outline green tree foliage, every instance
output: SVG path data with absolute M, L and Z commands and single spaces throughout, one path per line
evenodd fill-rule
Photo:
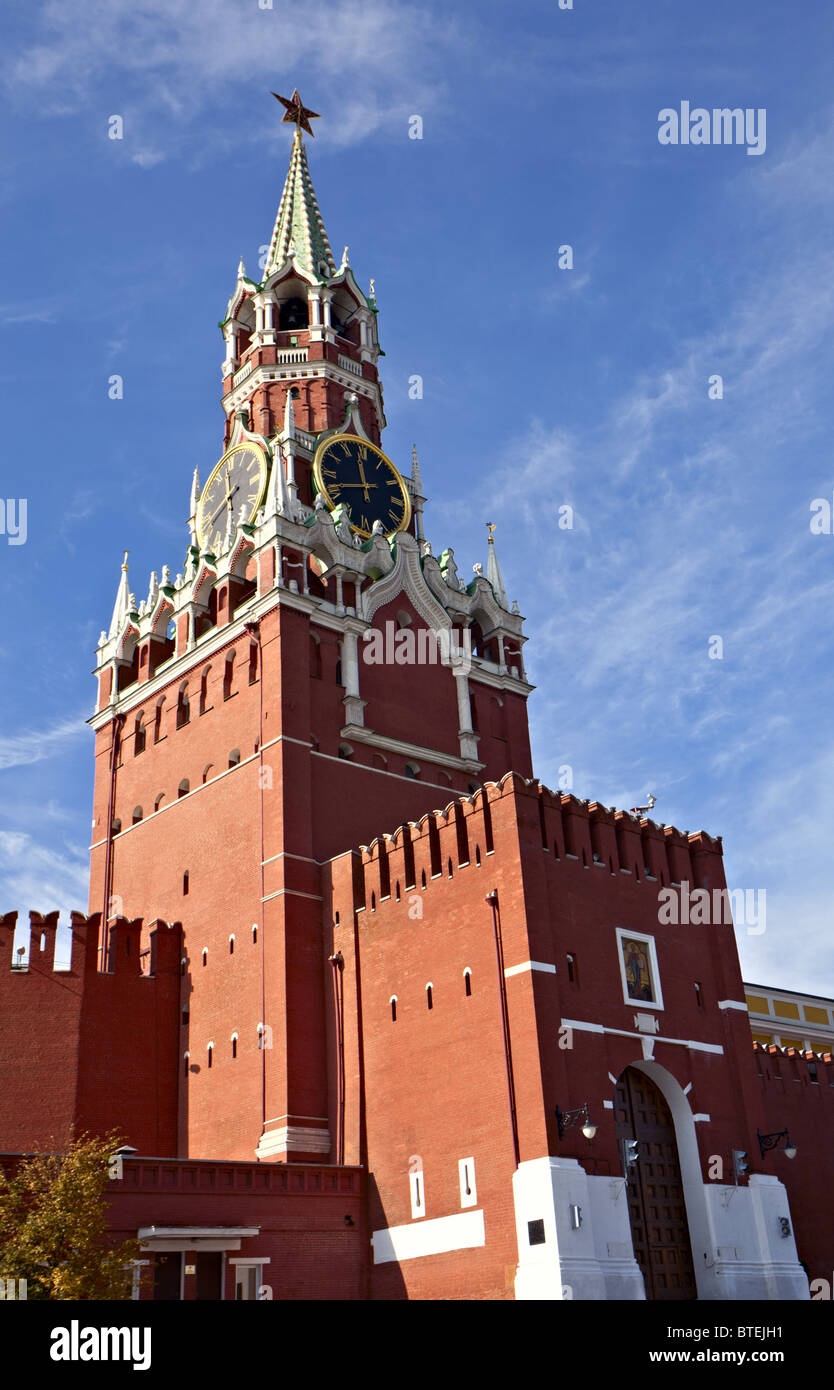
M 108 1240 L 106 1195 L 110 1180 L 108 1172 L 111 1157 L 123 1141 L 116 1133 L 101 1138 L 79 1137 L 64 1154 L 36 1153 L 23 1159 L 14 1171 L 0 1172 L 0 1276 L 26 1280 L 28 1300 L 121 1300 L 131 1298 L 131 1261 L 139 1258 L 139 1243 L 131 1240 L 115 1246 Z

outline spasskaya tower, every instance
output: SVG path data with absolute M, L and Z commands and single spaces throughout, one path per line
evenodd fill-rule
M 248 277 L 242 262 L 223 320 L 222 408 L 226 419 L 219 461 L 195 469 L 191 488 L 186 555 L 179 574 L 164 565 L 139 596 L 132 592 L 125 558 L 111 620 L 97 649 L 96 759 L 90 909 L 113 918 L 183 921 L 178 1154 L 193 1157 L 336 1162 L 326 1016 L 333 1003 L 324 940 L 331 925 L 322 872 L 338 856 L 512 771 L 531 777 L 521 615 L 508 601 L 490 534 L 487 565 L 465 584 L 450 547 L 435 555 L 424 533 L 424 498 L 416 451 L 407 462 L 385 455 L 377 300 L 359 288 L 346 250 L 336 264 L 312 184 L 303 134 L 314 117 L 295 94 L 282 100 L 294 132 L 289 167 L 260 281 Z

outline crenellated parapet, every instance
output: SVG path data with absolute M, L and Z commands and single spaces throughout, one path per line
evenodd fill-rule
M 499 782 L 488 782 L 472 793 L 381 835 L 340 859 L 352 866 L 351 874 L 334 874 L 340 888 L 336 910 L 342 913 L 368 908 L 415 888 L 428 889 L 434 879 L 452 876 L 460 867 L 482 863 L 487 855 L 516 855 L 520 829 L 528 847 L 543 850 L 565 871 L 605 869 L 609 874 L 628 874 L 635 883 L 644 884 L 653 896 L 661 888 L 686 882 L 694 889 L 704 885 L 708 877 L 717 886 L 724 884 L 721 840 L 700 832 L 691 834 L 544 787 L 540 782 L 509 771 Z
M 158 919 L 148 925 L 149 947 L 142 950 L 143 919 L 115 916 L 109 923 L 106 968 L 100 969 L 99 946 L 100 913 L 86 914 L 76 911 L 70 912 L 72 938 L 66 966 L 55 969 L 56 944 L 60 915 L 58 911 L 43 914 L 30 909 L 28 940 L 15 946 L 19 913 L 15 911 L 0 915 L 0 972 L 54 977 L 61 980 L 73 975 L 80 980 L 92 976 L 144 977 L 179 974 L 181 923 L 170 924 Z

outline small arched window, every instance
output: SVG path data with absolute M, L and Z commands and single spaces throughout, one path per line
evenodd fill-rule
M 142 821 L 143 817 L 143 809 L 141 805 L 138 805 L 134 807 L 132 815 L 132 822 L 134 825 Z
M 236 748 L 230 751 L 228 759 L 228 767 L 231 768 L 237 766 L 241 760 L 240 750 Z
M 202 966 L 206 968 L 207 962 L 207 948 L 203 948 L 202 953 Z
M 339 744 L 338 755 L 340 759 L 347 760 L 352 760 L 354 753 L 353 746 L 345 742 Z
M 190 790 L 190 784 L 189 779 L 183 778 L 179 784 L 178 789 L 178 799 L 188 794 Z
M 430 1011 L 433 1007 L 433 986 L 430 982 L 426 987 L 427 1007 Z
M 450 879 L 453 878 L 453 867 L 451 857 L 448 860 L 447 872 Z
M 481 854 L 479 846 L 476 845 L 476 866 L 479 867 L 481 866 Z
M 235 935 L 231 934 L 229 938 L 229 953 L 230 955 L 234 954 L 235 939 Z
M 185 870 L 183 874 L 182 887 L 182 892 L 183 896 L 187 896 L 189 894 L 190 884 L 190 878 L 189 871 Z
M 397 1018 L 397 996 L 391 996 L 390 1002 L 391 1012 L 391 1018 L 394 1023 Z
M 157 794 L 154 803 L 154 810 L 155 812 L 159 810 L 164 800 L 165 792 L 161 792 Z
M 187 683 L 183 682 L 179 688 L 177 701 L 176 726 L 178 729 L 183 727 L 189 723 L 190 717 L 190 709 Z
M 213 1064 L 213 1056 L 214 1046 L 213 1042 L 210 1042 L 207 1047 L 207 1065 L 210 1070 Z
M 202 674 L 200 687 L 199 708 L 200 715 L 203 715 L 210 707 L 208 704 L 210 667 L 206 667 Z
M 141 711 L 136 717 L 134 728 L 134 757 L 145 751 L 146 743 L 146 735 L 144 715 Z
M 371 910 L 374 911 L 376 910 L 376 899 L 375 894 L 373 891 L 371 894 Z
M 232 1052 L 232 1058 L 236 1060 L 237 1054 L 238 1034 L 234 1032 L 231 1036 Z
M 111 825 L 111 835 L 115 836 L 121 833 L 122 826 L 120 818 L 114 818 Z
M 472 974 L 471 970 L 468 966 L 463 973 L 464 977 L 465 993 L 467 997 L 471 997 L 472 991 L 471 978 Z
M 223 688 L 223 696 L 224 700 L 230 699 L 233 693 L 235 653 L 232 651 L 227 654 L 224 665 Z
M 420 765 L 410 761 L 405 764 L 405 776 L 408 778 L 415 779 L 419 778 L 420 772 Z
M 188 1050 L 184 1054 L 184 1074 L 187 1078 L 188 1075 L 190 1054 Z
M 421 871 L 421 888 L 424 889 L 426 888 L 426 876 L 425 871 Z
M 253 924 L 252 929 L 252 936 L 253 944 L 257 943 L 258 929 L 257 924 Z
M 208 781 L 209 775 L 211 771 L 213 766 L 212 764 L 207 764 L 203 771 L 202 778 L 202 783 L 204 784 Z
M 163 736 L 163 723 L 164 697 L 161 697 L 157 702 L 155 709 L 154 722 L 154 742 L 158 742 Z

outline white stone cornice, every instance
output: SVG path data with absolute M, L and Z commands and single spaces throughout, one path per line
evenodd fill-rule
M 495 674 L 486 670 L 479 664 L 480 659 L 473 655 L 471 659 L 472 664 L 469 673 L 469 678 L 495 689 L 511 691 L 526 696 L 533 692 L 537 687 L 524 680 L 511 676 L 508 671 L 505 675 Z
M 347 724 L 341 729 L 341 736 L 362 744 L 409 758 L 413 758 L 458 771 L 474 774 L 482 771 L 486 764 L 475 759 L 467 759 L 428 747 L 381 735 L 366 727 L 354 724 Z

